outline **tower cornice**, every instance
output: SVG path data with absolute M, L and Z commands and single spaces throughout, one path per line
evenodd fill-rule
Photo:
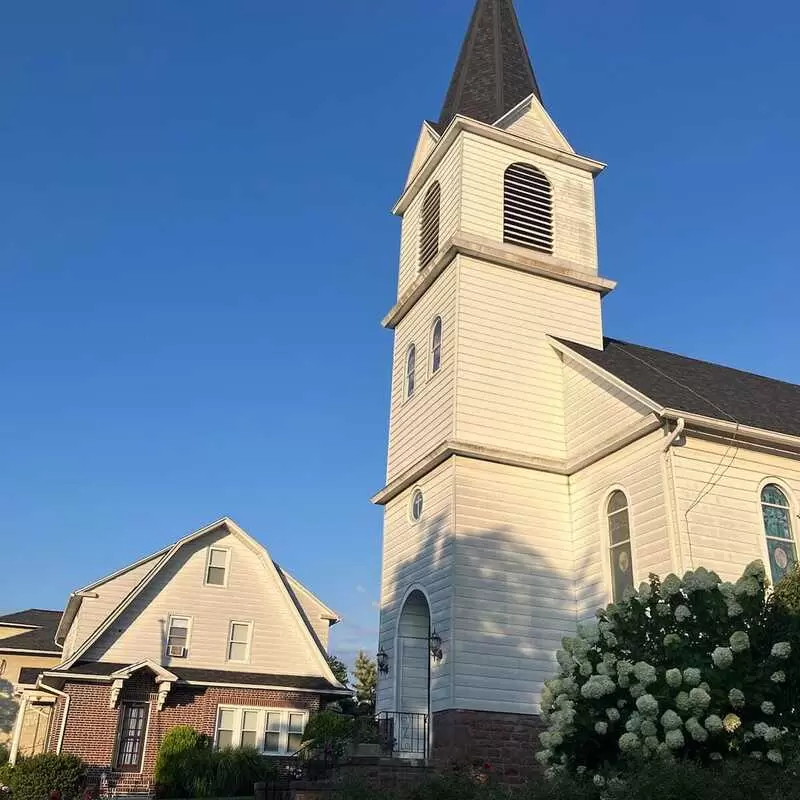
M 463 133 L 471 133 L 498 143 L 503 144 L 571 166 L 596 176 L 606 168 L 606 164 L 591 158 L 555 148 L 540 142 L 528 139 L 490 125 L 461 116 L 456 116 L 443 134 L 428 158 L 409 183 L 391 211 L 394 215 L 402 216 L 416 195 L 425 184 L 458 137 Z

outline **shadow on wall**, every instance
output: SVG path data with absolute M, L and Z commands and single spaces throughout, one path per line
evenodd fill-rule
M 543 681 L 556 675 L 555 653 L 565 635 L 573 635 L 577 625 L 576 582 L 569 538 L 564 545 L 564 563 L 558 566 L 534 546 L 541 531 L 501 526 L 494 529 L 462 529 L 456 541 L 447 525 L 448 514 L 434 517 L 426 526 L 417 551 L 391 571 L 389 586 L 393 587 L 382 608 L 381 643 L 390 658 L 390 674 L 380 679 L 386 704 L 396 685 L 394 637 L 403 599 L 412 585 L 424 586 L 430 600 L 432 624 L 443 637 L 444 659 L 432 669 L 432 710 L 437 711 L 438 700 L 448 701 L 451 685 L 457 693 L 447 707 L 479 707 L 482 699 L 490 696 L 493 707 L 538 709 L 538 697 Z M 493 499 L 487 499 L 485 510 L 470 510 L 470 517 L 491 515 Z M 553 528 L 561 527 L 561 520 L 554 517 Z
M 11 682 L 4 679 L 0 679 L 0 741 L 11 736 L 19 705 L 13 696 L 14 688 Z

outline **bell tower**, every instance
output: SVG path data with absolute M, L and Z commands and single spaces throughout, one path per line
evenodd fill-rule
M 541 683 L 554 672 L 554 654 L 563 636 L 574 631 L 578 606 L 567 459 L 563 365 L 552 340 L 562 338 L 594 347 L 602 346 L 601 298 L 615 285 L 598 275 L 593 182 L 605 165 L 576 153 L 547 113 L 512 0 L 478 0 L 438 122 L 423 122 L 408 178 L 393 212 L 403 220 L 397 299 L 382 323 L 395 333 L 386 485 L 372 500 L 385 508 L 380 638 L 388 669 L 379 679 L 378 710 L 391 718 L 399 751 L 446 761 L 468 759 L 472 748 L 491 727 L 494 750 L 507 737 L 513 760 L 530 764 L 535 751 Z

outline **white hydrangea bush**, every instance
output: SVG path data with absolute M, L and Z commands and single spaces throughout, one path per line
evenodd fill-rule
M 542 717 L 548 728 L 540 736 L 542 748 L 536 757 L 553 772 L 599 773 L 626 759 L 678 758 L 688 757 L 710 762 L 733 757 L 746 757 L 781 764 L 788 748 L 797 741 L 795 656 L 800 650 L 796 626 L 773 625 L 764 566 L 759 560 L 750 565 L 736 583 L 725 583 L 713 572 L 700 568 L 680 578 L 671 574 L 661 581 L 656 575 L 622 601 L 597 612 L 597 622 L 579 625 L 576 637 L 566 638 L 556 656 L 560 672 L 546 683 L 541 697 Z

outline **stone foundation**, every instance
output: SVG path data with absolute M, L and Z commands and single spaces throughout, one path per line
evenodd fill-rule
M 433 740 L 431 761 L 439 773 L 453 768 L 489 766 L 489 770 L 503 784 L 521 784 L 541 769 L 534 757 L 539 745 L 538 734 L 545 728 L 539 716 L 517 714 L 460 710 L 449 710 L 433 714 Z

